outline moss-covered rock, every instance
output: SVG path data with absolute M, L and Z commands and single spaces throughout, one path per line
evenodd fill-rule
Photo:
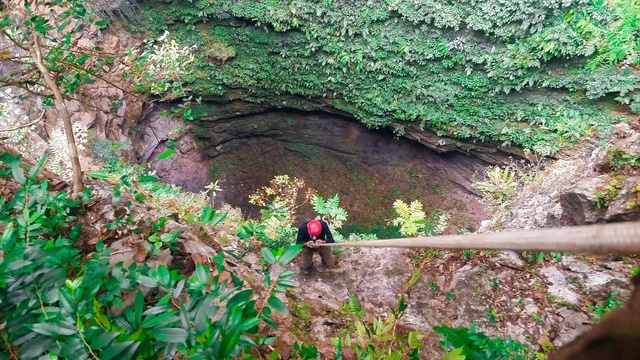
M 606 133 L 616 119 L 608 108 L 614 99 L 623 104 L 633 101 L 639 79 L 628 66 L 614 67 L 609 66 L 636 62 L 635 19 L 640 12 L 640 6 L 631 1 L 606 2 L 558 1 L 519 1 L 515 2 L 406 0 L 366 1 L 286 1 L 278 0 L 248 1 L 224 0 L 214 2 L 173 0 L 166 3 L 146 3 L 155 30 L 164 30 L 171 21 L 173 33 L 180 41 L 204 50 L 188 80 L 194 93 L 227 97 L 233 91 L 246 101 L 267 103 L 273 95 L 291 95 L 304 99 L 323 99 L 335 108 L 353 115 L 370 127 L 384 127 L 399 121 L 417 123 L 419 127 L 458 138 L 498 141 L 503 146 L 516 145 L 547 156 L 578 141 L 580 137 Z M 224 53 L 224 62 L 209 55 Z

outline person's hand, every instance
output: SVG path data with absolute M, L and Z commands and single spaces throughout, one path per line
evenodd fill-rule
M 315 248 L 316 246 L 314 242 L 315 241 L 311 241 L 311 240 L 307 242 L 306 245 L 307 247 L 311 248 Z
M 327 242 L 323 240 L 317 240 L 315 243 L 317 245 L 324 244 Z

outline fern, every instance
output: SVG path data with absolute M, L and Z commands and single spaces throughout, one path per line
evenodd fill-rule
M 362 307 L 360 306 L 359 301 L 356 294 L 354 293 L 349 293 L 348 296 L 348 307 L 350 314 L 358 316 L 364 316 L 364 311 Z
M 417 200 L 415 200 L 409 205 L 398 199 L 393 204 L 394 209 L 398 215 L 398 217 L 392 220 L 392 224 L 396 226 L 400 226 L 400 233 L 405 236 L 414 236 L 423 233 L 426 225 L 425 220 L 426 215 L 423 209 L 423 205 Z
M 341 228 L 348 216 L 347 211 L 340 207 L 340 202 L 339 195 L 337 194 L 325 201 L 320 195 L 313 195 L 311 202 L 314 209 L 317 213 L 335 229 Z

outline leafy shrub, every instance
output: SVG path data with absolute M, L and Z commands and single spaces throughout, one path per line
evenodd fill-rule
M 604 305 L 601 301 L 594 304 L 589 305 L 589 309 L 593 314 L 593 318 L 594 322 L 599 322 L 602 318 L 605 315 L 616 308 L 623 306 L 624 302 L 618 300 L 617 297 L 620 291 L 614 290 L 606 294 Z
M 461 359 L 474 360 L 522 360 L 535 359 L 536 355 L 526 345 L 510 339 L 504 340 L 497 338 L 491 338 L 477 331 L 472 324 L 471 328 L 460 327 L 456 328 L 452 328 L 445 326 L 438 326 L 434 327 L 434 331 L 442 336 L 440 344 L 447 352 L 455 352 L 464 357 Z
M 37 183 L 36 176 L 45 159 L 25 174 L 17 157 L 5 153 L 1 157 L 0 177 L 11 175 L 22 186 L 11 199 L 0 198 L 0 227 L 3 231 L 0 241 L 0 338 L 7 357 L 25 359 L 41 358 L 104 359 L 124 359 L 187 356 L 193 358 L 209 358 L 224 359 L 244 355 L 248 359 L 256 358 L 247 353 L 250 348 L 275 341 L 257 335 L 258 326 L 263 323 L 276 328 L 271 316 L 274 310 L 286 314 L 286 305 L 275 295 L 293 287 L 290 280 L 297 272 L 286 270 L 276 274 L 264 269 L 267 299 L 260 302 L 252 298 L 254 290 L 245 288 L 243 281 L 232 274 L 231 282 L 222 279 L 207 267 L 198 264 L 193 275 L 189 278 L 163 266 L 152 269 L 146 265 L 123 268 L 122 263 L 109 267 L 109 250 L 100 240 L 88 255 L 73 245 L 79 240 L 82 226 L 76 217 L 80 201 L 68 199 L 66 193 L 51 194 L 47 192 L 48 182 Z M 301 247 L 291 247 L 277 256 L 264 248 L 261 256 L 266 264 L 284 266 L 299 253 Z M 214 258 L 218 274 L 225 270 L 223 253 Z M 145 296 L 138 285 L 158 289 L 158 294 Z M 202 222 L 211 223 L 215 215 L 203 215 Z M 88 189 L 82 198 L 88 202 L 91 193 Z
M 609 206 L 618 196 L 619 192 L 621 188 L 621 179 L 619 176 L 615 176 L 605 185 L 603 189 L 597 190 L 594 194 L 596 198 L 594 201 L 593 205 L 596 210 L 606 210 Z
M 405 236 L 415 236 L 421 233 L 426 228 L 425 215 L 421 201 L 415 200 L 408 205 L 399 199 L 394 202 L 393 206 L 398 215 L 392 222 L 393 225 L 400 226 L 400 233 Z
M 485 181 L 477 182 L 473 185 L 477 188 L 493 203 L 500 204 L 511 198 L 515 191 L 518 184 L 515 171 L 508 167 L 501 168 L 498 166 L 493 166 L 488 168 L 485 179 Z
M 338 354 L 336 358 L 341 359 L 343 346 L 349 347 L 353 349 L 357 359 L 407 359 L 416 360 L 420 358 L 419 351 L 423 347 L 422 340 L 425 337 L 416 331 L 410 331 L 404 335 L 400 333 L 397 325 L 400 318 L 404 315 L 407 305 L 401 296 L 398 307 L 392 310 L 390 315 L 385 318 L 376 318 L 372 323 L 368 324 L 358 319 L 355 322 L 356 331 L 355 338 L 348 336 L 337 338 L 332 338 L 331 341 L 338 350 Z M 350 313 L 358 316 L 362 316 L 362 310 L 356 300 L 355 296 L 350 296 L 348 305 Z
M 640 158 L 626 152 L 618 148 L 614 147 L 608 150 L 608 160 L 610 164 L 615 168 L 613 169 L 618 169 L 624 166 L 635 167 L 640 167 Z
M 394 209 L 399 216 L 391 221 L 394 226 L 400 226 L 400 233 L 404 236 L 426 235 L 431 236 L 443 234 L 446 229 L 449 217 L 448 213 L 436 210 L 430 212 L 427 219 L 427 215 L 423 210 L 423 206 L 420 201 L 415 200 L 408 205 L 401 200 L 396 200 L 393 205 Z
M 118 167 L 117 161 L 120 161 L 119 154 L 120 156 L 121 151 L 131 149 L 131 142 L 129 141 L 120 142 L 98 137 L 94 142 L 91 148 L 93 156 L 100 161 L 107 170 Z
M 321 217 L 331 225 L 333 229 L 340 229 L 345 221 L 347 220 L 347 211 L 340 207 L 339 201 L 340 203 L 339 195 L 336 194 L 325 201 L 321 196 L 314 194 L 311 201 L 313 208 Z

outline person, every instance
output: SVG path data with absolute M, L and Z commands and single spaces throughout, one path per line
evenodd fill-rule
M 334 266 L 335 261 L 332 253 L 330 247 L 318 247 L 317 244 L 330 243 L 335 243 L 328 225 L 325 221 L 315 219 L 304 223 L 299 227 L 296 244 L 305 244 L 302 250 L 302 260 L 301 271 L 306 275 L 310 274 L 313 267 L 313 256 L 315 252 L 318 252 L 321 256 L 323 267 L 328 268 Z

